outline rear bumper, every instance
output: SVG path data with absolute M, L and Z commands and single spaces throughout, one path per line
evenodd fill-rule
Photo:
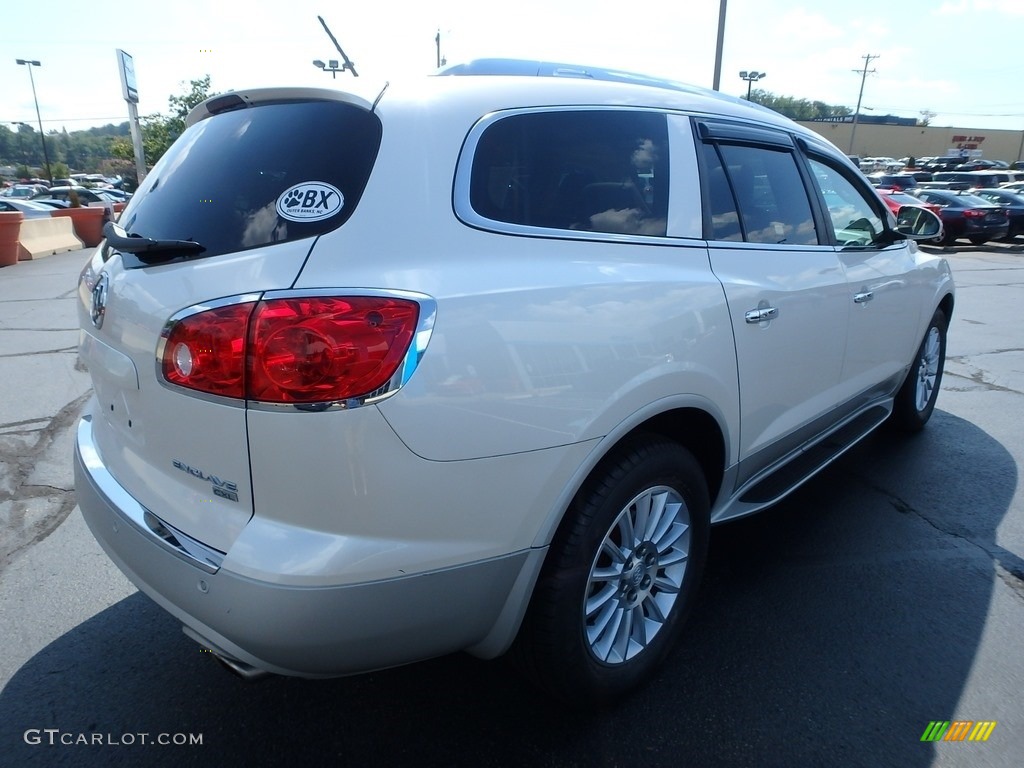
M 257 670 L 304 677 L 328 677 L 358 673 L 407 663 L 477 646 L 503 649 L 512 638 L 494 639 L 495 626 L 507 625 L 513 635 L 517 620 L 508 625 L 506 612 L 519 613 L 517 605 L 533 584 L 544 550 L 531 550 L 416 575 L 341 586 L 299 587 L 255 579 L 230 572 L 229 561 L 168 529 L 124 492 L 103 466 L 91 440 L 91 425 L 87 417 L 79 425 L 74 461 L 78 502 L 87 524 L 106 553 L 139 589 L 179 620 L 189 634 L 219 653 Z

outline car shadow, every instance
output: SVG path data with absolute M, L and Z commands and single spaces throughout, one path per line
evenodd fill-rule
M 773 510 L 714 529 L 709 566 L 684 639 L 651 684 L 606 711 L 573 710 L 538 693 L 506 661 L 486 662 L 459 655 L 357 677 L 320 681 L 272 678 L 249 684 L 227 672 L 182 633 L 172 618 L 139 593 L 122 600 L 61 636 L 23 665 L 0 694 L 0 744 L 9 765 L 171 765 L 506 766 L 828 765 L 930 766 L 941 746 L 920 742 L 929 720 L 951 719 L 969 675 L 998 578 L 1024 580 L 1024 562 L 997 546 L 995 534 L 1018 485 L 1015 461 L 1001 444 L 969 422 L 937 410 L 928 429 L 912 438 L 875 434 Z M 116 745 L 48 745 L 44 728 L 122 742 Z M 140 745 L 142 734 L 201 734 L 202 746 Z M 26 744 L 27 729 L 39 729 L 43 744 Z

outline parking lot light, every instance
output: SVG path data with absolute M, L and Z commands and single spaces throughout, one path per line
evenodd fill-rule
M 41 62 L 37 60 L 16 59 L 17 65 L 24 65 L 28 67 L 36 112 L 43 152 L 47 178 L 51 183 L 53 179 L 47 152 L 40 114 L 38 102 L 34 85 L 34 78 L 32 72 L 32 66 L 38 67 L 41 66 Z
M 741 79 L 745 80 L 748 84 L 747 100 L 751 100 L 751 89 L 753 83 L 767 76 L 765 72 L 753 71 L 741 71 L 739 75 Z

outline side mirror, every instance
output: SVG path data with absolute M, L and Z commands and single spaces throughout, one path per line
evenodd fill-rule
M 931 211 L 923 207 L 912 205 L 905 205 L 900 208 L 897 215 L 897 224 L 896 231 L 907 238 L 915 240 L 930 240 L 939 237 L 943 232 L 943 225 L 941 219 Z

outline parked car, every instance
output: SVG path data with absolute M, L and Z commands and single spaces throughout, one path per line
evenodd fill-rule
M 868 178 L 874 187 L 881 188 L 894 189 L 899 191 L 913 188 L 917 186 L 919 182 L 914 175 L 908 174 L 876 173 L 868 174 Z
M 937 216 L 940 216 L 941 207 L 937 204 L 928 202 L 917 197 L 907 192 L 900 190 L 881 188 L 876 189 L 885 204 L 894 214 L 898 214 L 901 208 L 908 205 L 914 206 L 923 207 L 929 210 Z
M 70 205 L 69 201 L 49 198 L 37 198 L 27 201 L 36 204 L 48 207 L 52 209 L 57 209 L 66 208 Z
M 890 157 L 868 157 L 863 160 L 861 164 L 861 168 L 867 170 L 869 169 L 874 172 L 879 172 L 894 173 L 902 170 L 904 166 L 900 161 Z
M 920 165 L 921 170 L 934 173 L 937 172 L 948 171 L 956 169 L 963 165 L 969 158 L 957 156 L 946 156 L 932 158 Z
M 27 184 L 17 184 L 3 191 L 3 196 L 24 199 L 30 199 L 35 195 L 44 193 L 49 189 L 45 185 Z
M 1009 226 L 1007 238 L 1011 239 L 1020 234 L 1024 234 L 1024 192 L 1015 192 L 1011 190 L 999 189 L 978 189 L 972 193 L 978 197 L 1005 208 L 1009 218 Z
M 22 212 L 25 218 L 34 218 L 49 217 L 53 209 L 49 207 L 30 200 L 19 198 L 12 197 L 8 198 L 0 198 L 0 211 L 4 211 L 9 212 L 18 211 Z
M 948 263 L 916 247 L 939 233 L 940 221 L 922 208 L 914 224 L 898 227 L 864 177 L 826 139 L 775 113 L 704 89 L 589 67 L 483 60 L 409 83 L 360 77 L 343 91 L 274 88 L 218 95 L 191 110 L 184 133 L 156 164 L 84 268 L 79 285 L 80 350 L 95 390 L 76 437 L 76 498 L 95 537 L 129 578 L 183 624 L 188 634 L 239 673 L 326 677 L 383 668 L 462 650 L 490 659 L 510 649 L 552 696 L 614 702 L 652 674 L 679 638 L 708 554 L 709 526 L 771 506 L 883 423 L 915 432 L 930 420 L 939 390 L 955 287 Z
M 81 205 L 102 205 L 111 204 L 118 201 L 108 195 L 106 190 L 69 186 L 53 187 L 31 199 L 48 199 L 72 202 L 72 193 L 78 197 Z
M 102 194 L 116 202 L 126 202 L 131 199 L 133 193 L 126 192 L 120 189 L 112 187 L 105 187 L 101 189 Z
M 1024 191 L 1024 181 L 1016 181 L 1000 185 L 999 189 L 1007 190 L 1012 191 Z
M 1000 184 L 1009 182 L 1011 177 L 1005 172 L 983 171 L 954 171 L 950 172 L 940 172 L 933 174 L 933 181 L 946 181 L 961 182 L 968 185 L 968 188 L 998 188 Z
M 944 245 L 951 245 L 958 239 L 968 239 L 973 245 L 980 245 L 988 241 L 1006 238 L 1009 228 L 1009 219 L 1007 211 L 999 206 L 966 191 L 923 189 L 913 190 L 914 195 L 925 202 L 934 203 L 941 207 L 940 216 L 943 222 L 944 234 L 940 242 Z
M 932 180 L 930 181 L 920 181 L 915 189 L 935 189 L 955 191 L 966 191 L 975 187 L 970 181 L 942 181 Z
M 1009 164 L 1003 161 L 978 158 L 972 158 L 960 166 L 959 170 L 970 171 L 1001 169 L 1005 169 L 1009 168 Z
M 913 229 L 921 219 L 912 210 L 921 208 L 926 209 L 936 216 L 941 217 L 941 209 L 939 205 L 922 200 L 905 191 L 882 188 L 876 188 L 876 191 L 897 220 L 898 224 L 906 224 Z M 945 231 L 940 231 L 935 238 L 936 243 L 941 241 Z

